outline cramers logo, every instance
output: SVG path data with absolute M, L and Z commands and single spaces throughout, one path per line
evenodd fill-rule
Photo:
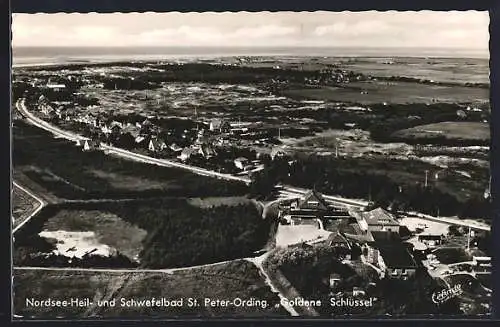
M 453 298 L 462 294 L 463 293 L 462 286 L 461 284 L 457 284 L 451 288 L 440 290 L 442 291 L 434 292 L 432 295 L 432 301 L 437 304 L 441 304 Z

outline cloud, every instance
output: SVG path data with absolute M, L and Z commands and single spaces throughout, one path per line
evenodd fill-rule
M 488 24 L 489 18 L 487 12 L 434 12 L 430 11 L 414 12 L 327 12 L 227 13 L 163 13 L 71 14 L 13 14 L 13 46 L 245 46 L 357 46 L 382 47 L 393 46 L 438 47 L 457 46 L 488 49 Z
M 143 45 L 187 45 L 191 44 L 204 45 L 225 46 L 250 44 L 269 44 L 275 37 L 279 41 L 283 38 L 289 37 L 298 33 L 298 28 L 291 26 L 269 25 L 263 26 L 244 26 L 231 31 L 220 28 L 206 26 L 204 27 L 182 26 L 176 28 L 158 29 L 144 32 L 137 35 L 136 39 Z
M 391 32 L 391 26 L 386 23 L 382 21 L 376 20 L 370 20 L 366 21 L 362 21 L 354 23 L 339 22 L 331 25 L 324 25 L 316 27 L 313 33 L 317 36 L 333 36 L 350 37 L 360 35 L 383 34 Z

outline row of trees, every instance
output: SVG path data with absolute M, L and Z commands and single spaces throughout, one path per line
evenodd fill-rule
M 265 170 L 254 175 L 251 187 L 252 194 L 265 196 L 273 191 L 276 184 L 281 183 L 310 189 L 314 188 L 319 191 L 326 194 L 338 194 L 346 197 L 371 199 L 376 205 L 396 211 L 416 211 L 429 214 L 451 216 L 456 215 L 469 218 L 490 218 L 490 201 L 483 198 L 481 193 L 464 201 L 447 192 L 447 188 L 431 185 L 425 186 L 424 181 L 416 182 L 411 178 L 396 180 L 389 175 L 390 166 L 377 168 L 374 161 L 362 164 L 356 159 L 341 159 L 335 160 L 317 157 L 310 158 L 297 159 L 291 164 L 287 163 L 290 158 L 275 160 L 269 164 Z M 406 162 L 405 166 L 411 170 L 410 162 Z M 400 175 L 405 175 L 402 171 Z

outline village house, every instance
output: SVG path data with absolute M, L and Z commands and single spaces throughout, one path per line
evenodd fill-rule
M 405 280 L 414 275 L 417 269 L 417 265 L 413 257 L 410 253 L 407 247 L 400 239 L 398 234 L 394 232 L 387 233 L 378 231 L 371 233 L 375 241 L 367 243 L 362 246 L 362 252 L 364 257 L 367 262 L 379 268 L 382 273 L 382 275 L 391 278 L 396 278 Z
M 333 233 L 328 237 L 327 241 L 330 247 L 334 248 L 335 252 L 339 255 L 343 256 L 345 259 L 350 260 L 351 258 L 352 250 L 352 246 L 350 241 L 342 234 L 338 232 L 337 233 Z
M 275 160 L 275 159 L 284 157 L 284 156 L 288 155 L 288 152 L 286 151 L 284 147 L 275 147 L 271 150 L 270 157 L 271 155 L 271 160 Z
M 226 133 L 230 131 L 230 125 L 228 122 L 218 118 L 217 118 L 210 120 L 210 124 L 209 127 L 210 131 L 215 132 L 222 133 Z
M 165 142 L 156 138 L 152 138 L 149 142 L 148 147 L 149 151 L 155 152 L 159 152 L 164 150 L 167 146 Z
M 172 144 L 171 144 L 169 148 L 174 152 L 180 152 L 184 149 L 183 148 L 179 146 L 175 143 L 174 143 Z
M 394 232 L 399 233 L 400 227 L 399 223 L 390 213 L 385 210 L 381 208 L 378 208 L 373 210 L 365 212 L 352 210 L 351 213 L 356 219 L 360 227 L 363 232 L 372 231 L 377 231 Z
M 213 157 L 217 155 L 216 151 L 215 150 L 212 145 L 208 143 L 205 143 L 201 145 L 198 150 L 198 154 L 200 154 L 203 158 L 208 159 Z
M 186 148 L 184 148 L 181 153 L 178 157 L 181 161 L 185 161 L 189 160 L 192 156 L 198 153 L 199 149 L 188 147 Z
M 62 91 L 66 89 L 66 85 L 64 84 L 55 84 L 50 83 L 46 84 L 46 88 L 50 89 L 57 92 Z
M 239 157 L 234 160 L 234 163 L 237 168 L 242 170 L 248 165 L 249 161 L 248 159 L 243 157 Z
M 100 143 L 96 140 L 91 139 L 87 139 L 83 141 L 83 146 L 82 150 L 85 151 L 89 151 L 96 150 L 100 148 Z

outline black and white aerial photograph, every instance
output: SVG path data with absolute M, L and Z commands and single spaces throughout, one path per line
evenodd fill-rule
M 102 13 L 12 14 L 12 320 L 263 318 L 404 318 L 427 317 L 489 318 L 492 313 L 490 132 L 489 19 L 488 11 L 348 12 L 310 12 Z

